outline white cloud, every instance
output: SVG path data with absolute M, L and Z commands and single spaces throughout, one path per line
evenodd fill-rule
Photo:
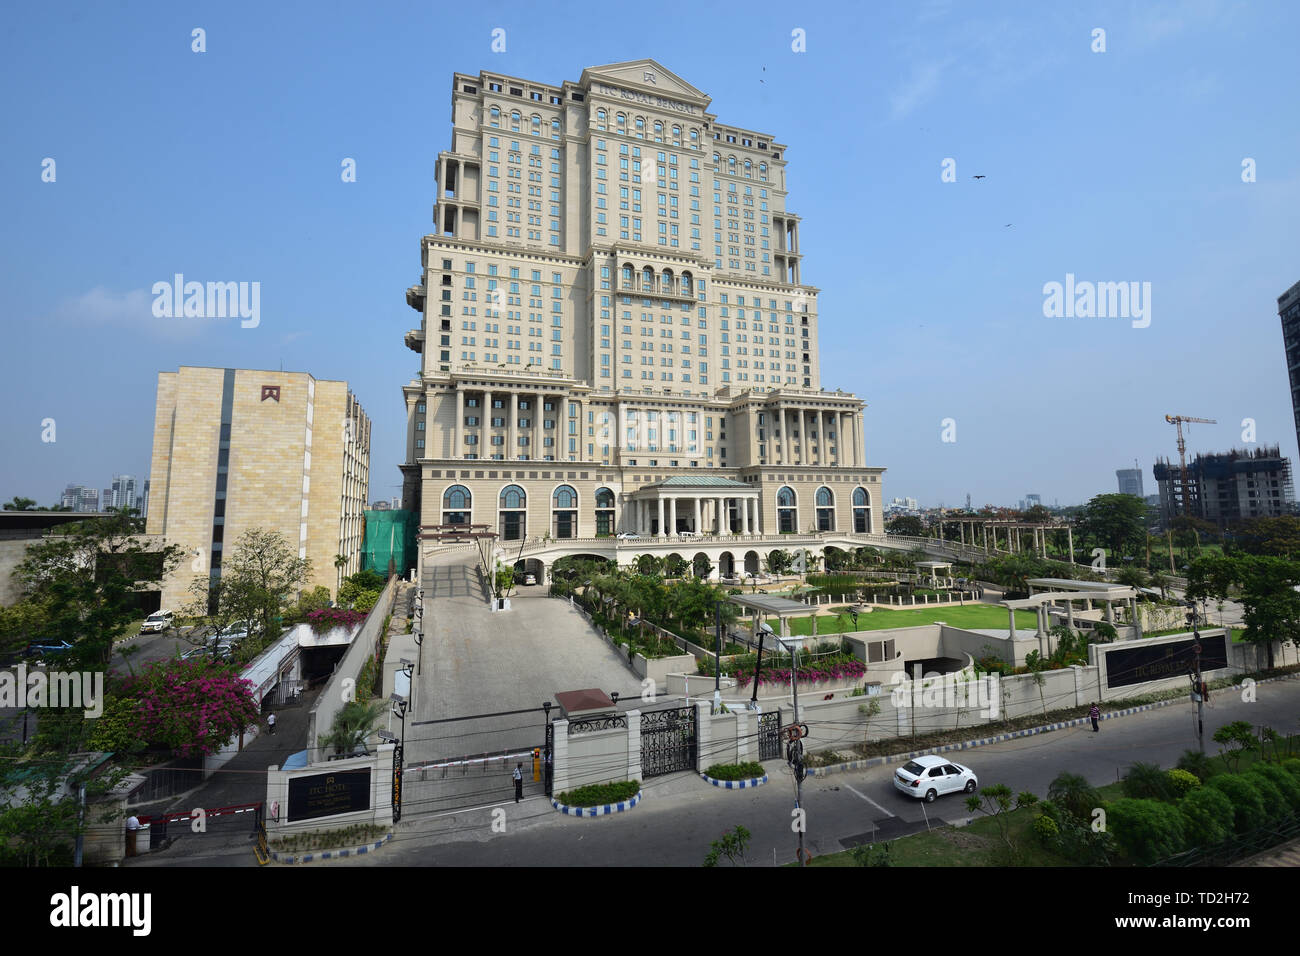
M 891 94 L 892 111 L 895 118 L 905 116 L 933 96 L 939 87 L 943 70 L 947 65 L 947 61 L 941 63 L 933 61 L 916 65 L 907 81 Z
M 205 326 L 201 320 L 189 319 L 159 318 L 153 315 L 154 296 L 143 288 L 120 292 L 98 286 L 78 296 L 62 300 L 50 311 L 49 318 L 53 321 L 77 326 L 97 328 L 113 327 L 154 334 L 162 337 L 188 339 L 198 334 Z

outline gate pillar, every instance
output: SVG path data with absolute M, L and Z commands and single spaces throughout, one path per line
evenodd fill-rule
M 552 722 L 554 738 L 553 743 L 554 748 L 553 763 L 554 767 L 552 787 L 554 792 L 561 793 L 570 789 L 569 782 L 569 763 L 568 746 L 569 736 L 568 729 L 569 721 L 565 719 L 560 719 Z
M 641 761 L 641 731 L 640 710 L 626 711 L 627 724 L 627 780 L 643 781 Z

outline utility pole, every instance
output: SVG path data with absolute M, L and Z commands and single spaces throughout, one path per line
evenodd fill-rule
M 1193 698 L 1197 706 L 1198 749 L 1204 755 L 1203 714 L 1204 700 L 1205 694 L 1201 674 L 1201 655 L 1202 649 L 1199 636 L 1198 623 L 1198 616 L 1195 603 L 1189 600 L 1190 611 L 1188 618 L 1192 625 L 1194 637 L 1193 654 Z
M 798 824 L 798 839 L 797 860 L 801 867 L 806 865 L 806 852 L 804 848 L 804 835 L 806 816 L 802 811 L 802 784 L 806 774 L 803 760 L 804 756 L 802 739 L 807 735 L 807 730 L 799 721 L 797 686 L 797 649 L 792 651 L 787 643 L 777 638 L 780 645 L 792 655 L 791 668 L 793 707 L 793 723 L 788 729 L 787 760 L 796 781 L 796 798 L 795 809 L 799 813 Z

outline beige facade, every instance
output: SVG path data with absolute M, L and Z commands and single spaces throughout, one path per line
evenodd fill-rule
M 881 530 L 881 469 L 867 466 L 859 398 L 820 390 L 817 289 L 803 283 L 798 216 L 787 207 L 785 146 L 769 134 L 717 122 L 709 97 L 651 59 L 586 69 L 578 81 L 552 85 L 487 72 L 453 75 L 451 148 L 438 156 L 433 233 L 421 241 L 421 281 L 407 290 L 407 302 L 422 315 L 421 326 L 406 333 L 406 346 L 422 355 L 421 376 L 404 387 L 407 415 L 404 506 L 420 509 L 422 526 L 444 524 L 468 491 L 473 521 L 500 530 L 503 488 L 516 481 L 525 493 L 528 534 L 555 534 L 556 486 L 569 485 L 578 499 L 577 535 L 646 526 L 641 488 L 667 478 L 705 474 L 755 485 L 756 505 L 720 504 L 702 492 L 699 522 L 690 504 L 689 524 L 717 528 L 720 506 L 732 527 L 779 528 L 777 494 L 786 485 L 798 504 L 784 516 L 802 531 L 816 524 L 814 500 L 823 487 L 824 517 L 852 531 L 855 488 L 871 531 Z M 607 496 L 614 498 L 612 526 L 604 513 Z
M 162 607 L 176 609 L 190 603 L 189 585 L 197 577 L 218 577 L 223 557 L 249 529 L 275 530 L 313 566 L 306 588 L 323 585 L 336 594 L 339 579 L 360 569 L 364 510 L 368 496 L 370 421 L 344 382 L 317 380 L 307 373 L 184 367 L 159 374 L 151 480 L 151 506 L 146 530 L 188 550 L 177 571 L 164 583 Z M 336 554 L 348 558 L 344 568 L 335 568 Z

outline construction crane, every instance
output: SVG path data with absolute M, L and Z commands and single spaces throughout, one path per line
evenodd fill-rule
M 1217 420 L 1211 420 L 1179 415 L 1172 416 L 1167 414 L 1165 420 L 1176 425 L 1177 431 L 1177 442 L 1180 459 L 1180 486 L 1178 498 L 1182 514 L 1188 514 L 1187 487 L 1187 472 L 1185 458 L 1185 450 L 1186 444 L 1182 429 L 1182 423 L 1198 423 L 1217 424 Z

